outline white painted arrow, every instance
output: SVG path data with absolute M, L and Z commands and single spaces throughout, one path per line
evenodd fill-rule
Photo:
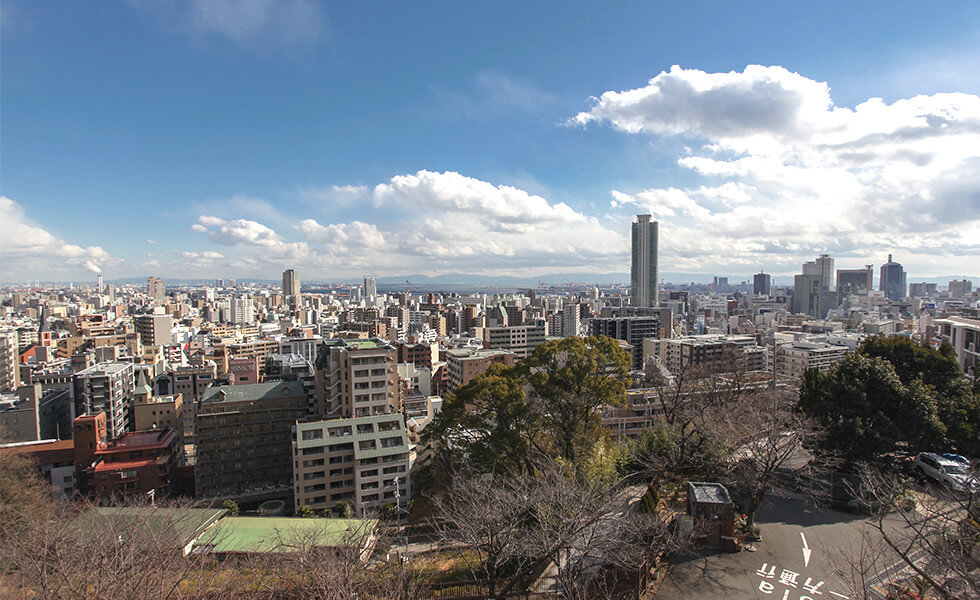
M 803 546 L 802 550 L 804 559 L 804 564 L 807 568 L 810 559 L 812 550 L 808 546 L 807 541 L 803 532 L 799 532 L 802 540 Z

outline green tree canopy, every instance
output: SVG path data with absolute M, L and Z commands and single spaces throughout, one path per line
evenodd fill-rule
M 442 452 L 460 455 L 455 466 L 469 468 L 479 472 L 496 472 L 516 474 L 528 471 L 535 441 L 539 433 L 538 417 L 528 404 L 521 373 L 514 368 L 493 363 L 490 368 L 447 397 L 441 412 L 435 420 L 425 431 L 426 438 L 439 444 Z
M 946 429 L 939 417 L 938 405 L 934 391 L 917 379 L 905 386 L 890 362 L 878 357 L 872 357 L 860 353 L 850 354 L 826 373 L 808 370 L 801 385 L 800 406 L 803 411 L 817 419 L 827 430 L 827 445 L 849 459 L 867 459 L 896 449 L 898 444 L 904 442 L 913 450 L 926 449 L 944 440 Z
M 517 366 L 530 386 L 530 396 L 537 406 L 546 435 L 556 454 L 571 464 L 578 465 L 581 459 L 587 455 L 600 435 L 601 419 L 599 408 L 604 405 L 621 405 L 625 403 L 625 381 L 630 363 L 629 357 L 616 340 L 603 336 L 586 338 L 571 337 L 540 344 L 529 358 Z
M 893 366 L 897 375 L 905 386 L 924 385 L 936 398 L 939 419 L 946 428 L 946 439 L 942 442 L 949 447 L 967 455 L 977 455 L 980 450 L 980 404 L 956 359 L 955 351 L 951 345 L 945 342 L 937 350 L 928 345 L 919 344 L 904 336 L 874 336 L 864 341 L 858 350 L 861 354 L 886 360 Z
M 582 473 L 595 445 L 602 438 L 600 407 L 605 404 L 618 405 L 625 401 L 625 380 L 630 359 L 614 339 L 600 338 L 567 338 L 538 345 L 533 355 L 512 368 L 496 364 L 448 397 L 440 414 L 425 430 L 426 439 L 438 445 L 443 464 L 485 472 L 520 474 L 533 472 L 533 461 L 543 456 L 557 458 L 575 466 L 577 472 Z

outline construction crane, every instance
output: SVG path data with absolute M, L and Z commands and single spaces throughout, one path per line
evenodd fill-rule
M 408 293 L 416 293 L 419 291 L 417 286 L 413 284 L 408 280 L 405 281 L 406 284 Z

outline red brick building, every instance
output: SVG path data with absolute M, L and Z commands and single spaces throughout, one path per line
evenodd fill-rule
M 113 441 L 108 441 L 105 413 L 77 417 L 74 422 L 74 442 L 76 477 L 79 492 L 98 499 L 145 494 L 154 489 L 157 496 L 166 496 L 170 494 L 179 460 L 178 433 L 170 428 L 156 430 L 129 432 Z

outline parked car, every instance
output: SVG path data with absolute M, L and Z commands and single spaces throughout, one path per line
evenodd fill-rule
M 930 453 L 919 453 L 913 461 L 913 465 L 919 473 L 957 492 L 963 492 L 980 489 L 980 483 L 970 472 L 969 468 L 956 461 L 951 460 L 941 455 Z
M 940 456 L 949 460 L 960 463 L 960 464 L 968 469 L 972 467 L 970 460 L 963 456 L 958 454 L 949 453 L 945 453 Z

